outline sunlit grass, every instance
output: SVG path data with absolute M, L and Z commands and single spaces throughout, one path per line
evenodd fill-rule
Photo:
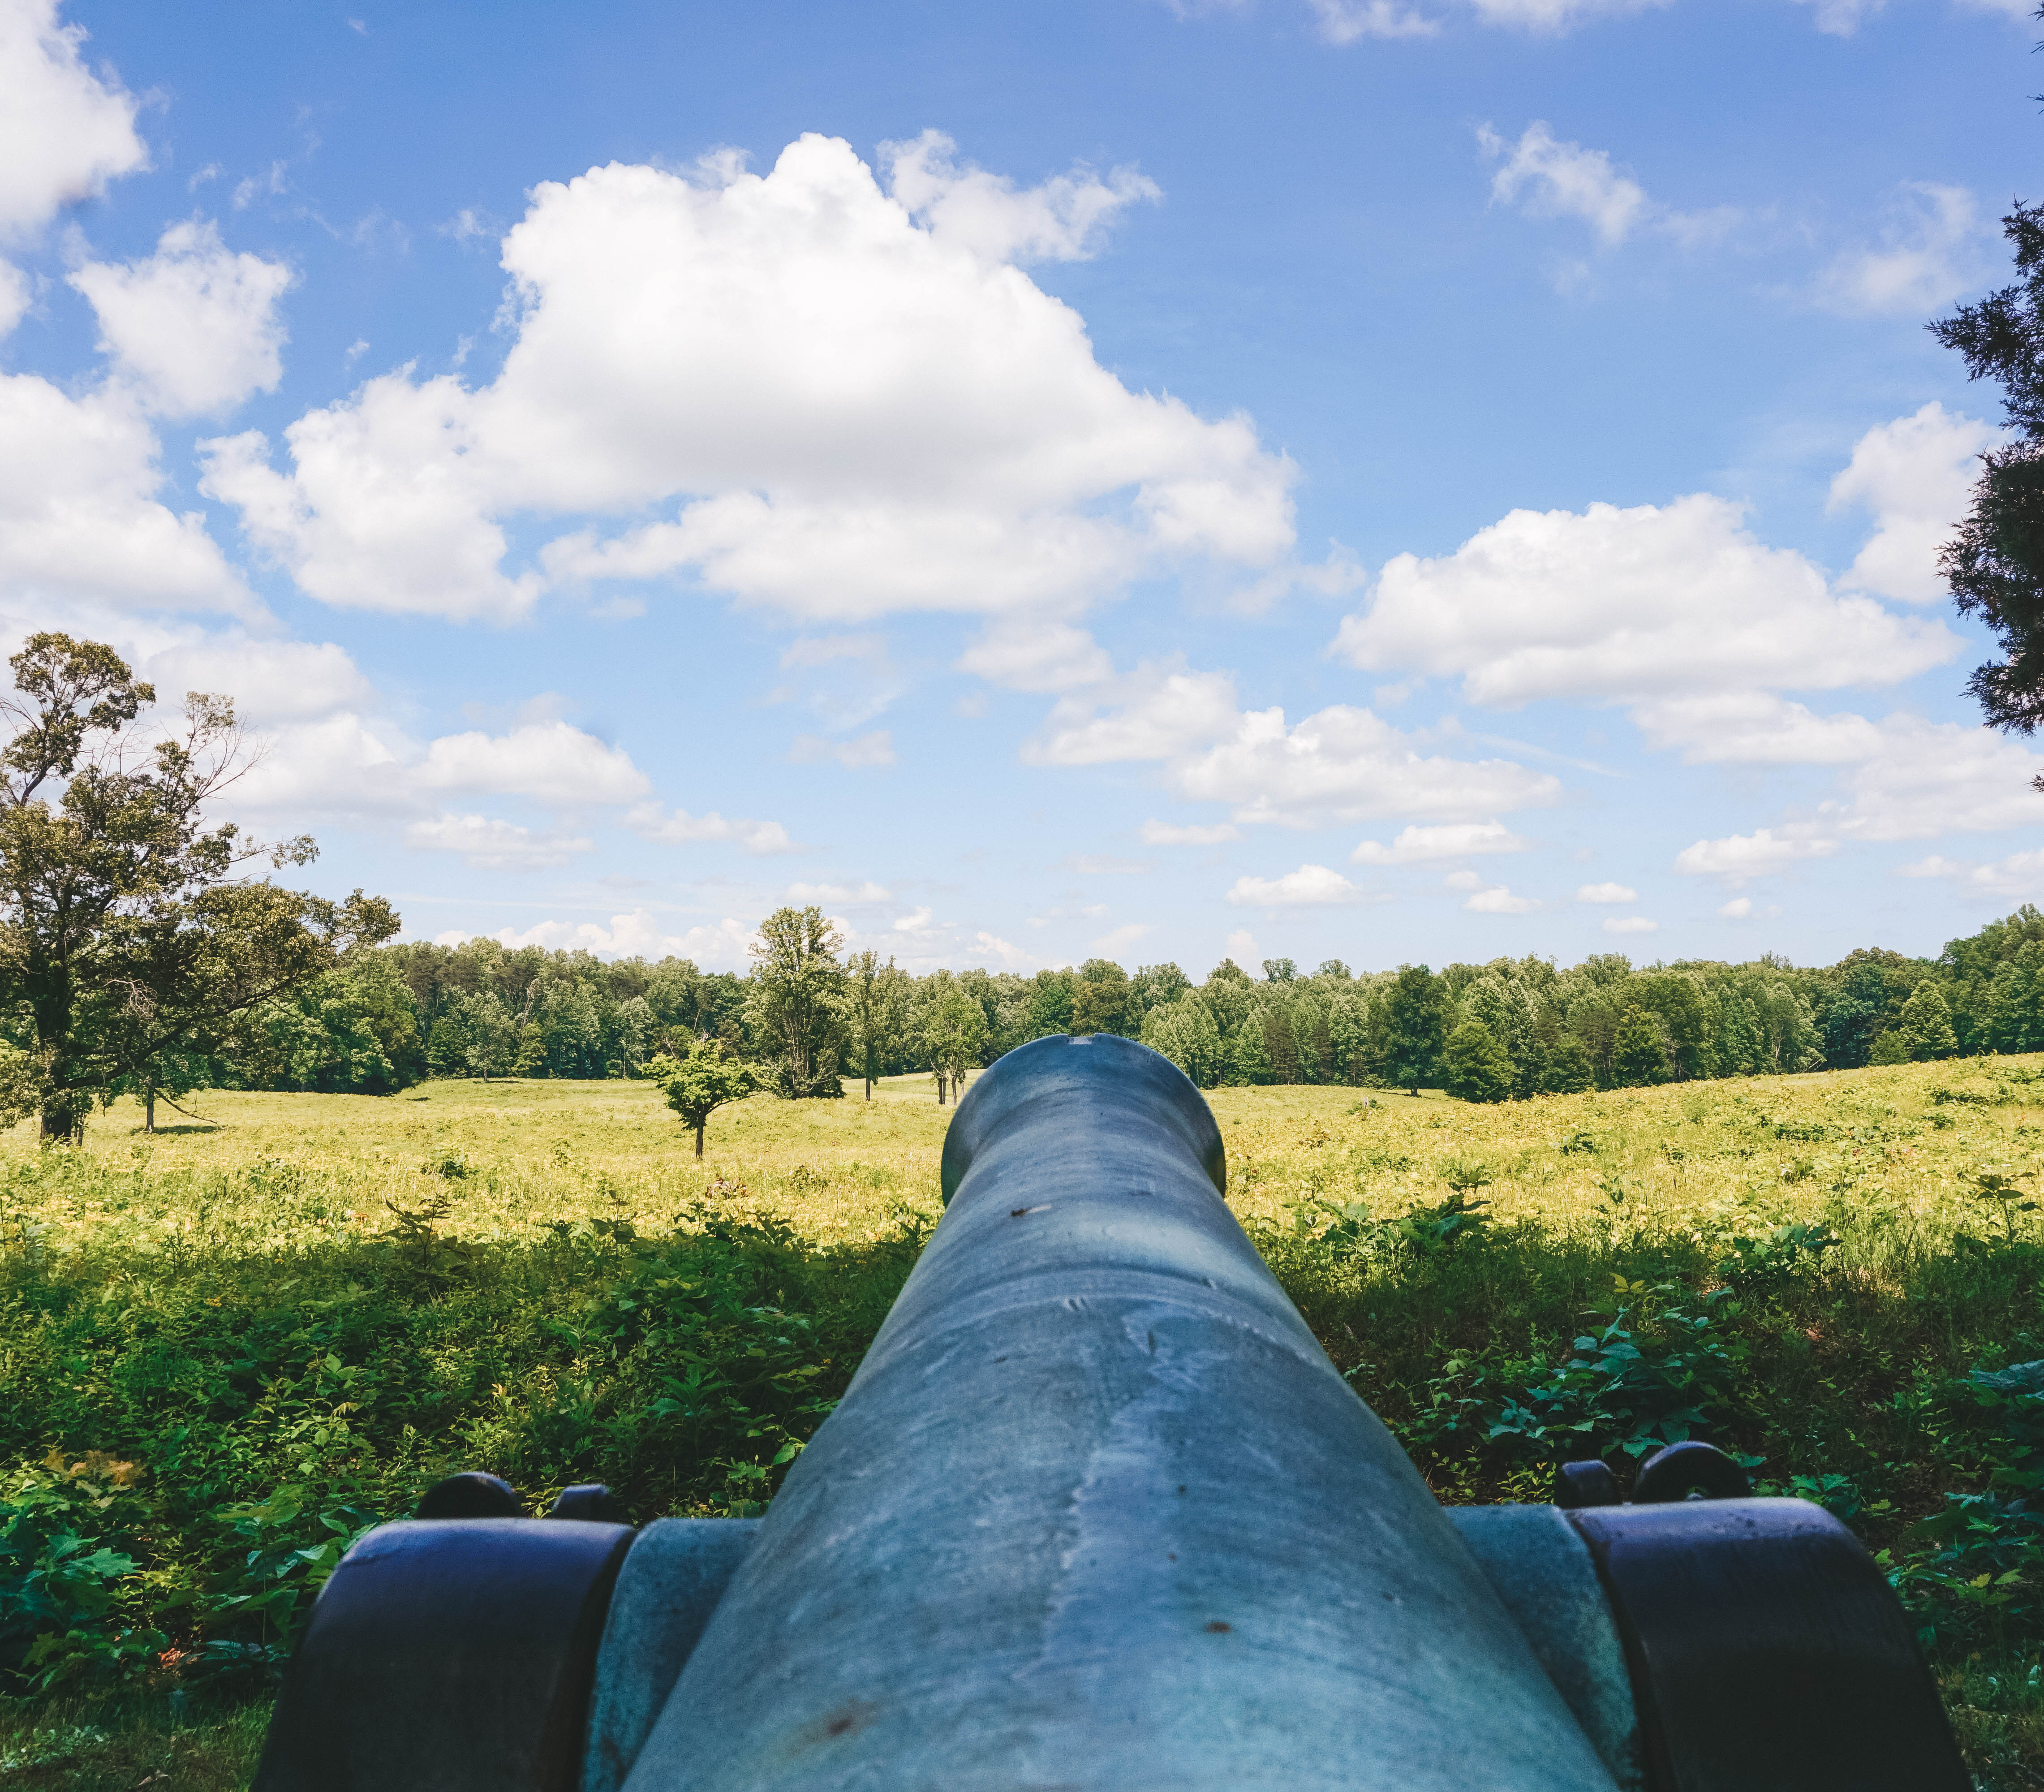
M 1877 1413 L 1919 1375 L 1948 1375 L 2020 1339 L 2035 1303 L 2014 1259 L 1958 1251 L 1954 1236 L 2038 1237 L 2038 1215 L 1981 1196 L 1977 1178 L 1996 1172 L 2031 1196 L 2044 1127 L 2041 1056 L 1685 1085 L 1476 1107 L 1429 1094 L 1298 1086 L 1212 1091 L 1228 1152 L 1231 1204 L 1258 1234 L 1330 1352 L 1392 1423 L 1409 1423 L 1454 1358 L 1558 1344 L 1612 1281 L 1612 1272 L 1708 1277 L 1735 1235 L 1804 1217 L 1836 1228 L 1831 1277 L 1752 1304 L 1754 1446 L 1774 1475 L 1842 1466 L 1892 1502 L 1877 1543 L 1941 1497 L 1950 1467 L 1919 1457 L 1921 1432 Z M 257 1315 L 363 1284 L 398 1322 L 429 1305 L 448 1328 L 474 1306 L 474 1351 L 511 1336 L 526 1277 L 576 1311 L 627 1268 L 620 1237 L 698 1228 L 692 1208 L 780 1217 L 813 1246 L 817 1275 L 870 1259 L 889 1275 L 859 1336 L 864 1339 L 904 1270 L 905 1217 L 937 1215 L 940 1148 L 951 1115 L 927 1075 L 886 1080 L 872 1100 L 786 1103 L 760 1095 L 716 1114 L 700 1164 L 689 1131 L 644 1082 L 436 1082 L 393 1098 L 203 1092 L 151 1138 L 130 1102 L 95 1117 L 82 1148 L 41 1152 L 27 1125 L 0 1136 L 0 1242 L 27 1284 L 159 1311 L 205 1340 L 224 1298 Z M 156 1702 L 0 1702 L 0 1778 L 12 1786 L 221 1792 L 245 1781 L 259 1720 L 240 1713 L 190 1724 Z M 2004 1640 L 1981 1655 L 1941 1656 L 1940 1675 L 1971 1759 L 1997 1788 L 2033 1785 L 2043 1707 L 2034 1652 Z M 1425 1264 L 1340 1259 L 1309 1230 L 1357 1203 L 1377 1220 L 1439 1205 L 1453 1176 L 1482 1185 L 1501 1230 L 1494 1244 Z M 532 1454 L 578 1377 L 600 1382 L 600 1351 L 537 1339 L 544 1364 L 418 1448 Z M 1545 1497 L 1540 1469 L 1415 1447 L 1436 1492 L 1448 1500 Z M 73 1388 L 64 1352 L 44 1345 L 49 1398 L 34 1397 L 33 1425 L 68 1398 L 79 1448 L 122 1440 L 89 1428 L 97 1394 Z M 484 1249 L 417 1286 L 402 1232 L 406 1213 Z M 264 1465 L 284 1443 L 253 1420 L 234 1436 Z M 565 1444 L 555 1479 L 594 1471 Z M 395 1485 L 408 1471 L 400 1451 L 377 1469 Z M 48 1441 L 36 1428 L 19 1459 L 39 1460 Z
M 935 1214 L 942 1140 L 953 1109 L 938 1106 L 927 1075 L 884 1080 L 872 1100 L 790 1102 L 759 1095 L 715 1114 L 700 1165 L 686 1129 L 644 1082 L 437 1081 L 394 1098 L 207 1091 L 150 1139 L 132 1102 L 96 1117 L 79 1158 L 79 1195 L 43 1183 L 34 1218 L 50 1245 L 206 1224 L 271 1229 L 279 1244 L 348 1230 L 379 1232 L 428 1193 L 453 1191 L 446 1231 L 482 1243 L 557 1221 L 612 1217 L 662 1225 L 697 1198 L 778 1213 L 818 1242 L 874 1233 L 903 1205 Z M 1935 1232 L 2000 1225 L 2004 1217 L 1969 1191 L 1978 1171 L 2033 1172 L 2044 1141 L 2044 1089 L 2034 1056 L 1669 1086 L 1478 1106 L 1426 1094 L 1304 1086 L 1213 1090 L 1208 1096 L 1228 1147 L 1231 1203 L 1243 1217 L 1275 1218 L 1303 1203 L 1361 1202 L 1381 1217 L 1439 1199 L 1450 1163 L 1481 1163 L 1494 1217 L 1563 1225 L 1682 1227 L 1758 1213 L 1792 1218 L 1861 1208 Z M 17 1165 L 39 1155 L 25 1124 L 0 1140 L 0 1163 Z

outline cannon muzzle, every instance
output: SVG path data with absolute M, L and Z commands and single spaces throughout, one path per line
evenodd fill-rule
M 1005 1056 L 960 1103 L 943 1152 L 946 1213 L 853 1380 L 760 1521 L 662 1521 L 644 1528 L 459 1516 L 386 1525 L 358 1544 L 323 1590 L 282 1694 L 255 1792 L 749 1792 L 1059 1788 L 1327 1792 L 1965 1792 L 1969 1783 L 1908 1628 L 1884 1579 L 1842 1526 L 1804 1502 L 1746 1498 L 1735 1467 L 1706 1449 L 1655 1465 L 1630 1506 L 1587 1471 L 1569 1482 L 1566 1506 L 1443 1509 L 1389 1433 L 1335 1370 L 1225 1205 L 1223 1142 L 1200 1093 L 1165 1059 L 1128 1040 L 1043 1039 Z

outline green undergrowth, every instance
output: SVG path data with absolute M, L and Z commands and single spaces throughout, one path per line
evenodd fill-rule
M 330 1198 L 258 1164 L 167 1230 L 143 1178 L 59 1152 L 16 1165 L 0 1206 L 0 1779 L 10 1786 L 223 1788 L 246 1783 L 267 1691 L 317 1585 L 351 1539 L 456 1467 L 501 1473 L 539 1510 L 568 1482 L 607 1481 L 636 1517 L 758 1512 L 848 1379 L 920 1252 L 932 1216 L 907 1205 L 867 1236 L 813 1237 L 732 1182 L 662 1217 L 552 1219 L 477 1240 L 450 1235 L 431 1192 L 391 1206 L 379 1232 L 324 1226 L 311 1208 Z M 1493 1221 L 1482 1162 L 1450 1161 L 1427 1200 L 1373 1210 L 1312 1196 L 1251 1218 L 1251 1235 L 1337 1363 L 1449 1502 L 1546 1498 L 1557 1462 L 1601 1454 L 1622 1479 L 1661 1443 L 1699 1436 L 1738 1456 L 1759 1488 L 1816 1499 L 1860 1532 L 1893 1578 L 1923 1640 L 1981 1785 L 2009 1792 L 2044 1786 L 2044 1250 L 2019 1200 L 1977 1202 L 1958 1226 L 1846 1182 L 1818 1204 L 1794 1184 L 1703 1217 L 1637 1214 L 1616 1176 L 1597 1214 Z M 58 1247 L 34 1223 L 40 1196 L 106 1217 Z

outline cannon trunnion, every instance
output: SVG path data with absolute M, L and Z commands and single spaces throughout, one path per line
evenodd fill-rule
M 1965 1792 L 1969 1784 L 1913 1640 L 1885 1579 L 1847 1531 L 1804 1502 L 1745 1498 L 1736 1467 L 1704 1446 L 1678 1446 L 1644 1468 L 1627 1506 L 1600 1465 L 1571 1465 L 1556 1506 L 1442 1509 L 1390 1435 L 1336 1372 L 1226 1207 L 1220 1136 L 1200 1094 L 1167 1060 L 1128 1040 L 1103 1036 L 1040 1040 L 1005 1056 L 958 1108 L 943 1154 L 946 1213 L 847 1391 L 760 1521 L 660 1521 L 636 1532 L 609 1522 L 600 1489 L 571 1489 L 548 1521 L 509 1518 L 479 1476 L 435 1489 L 421 1518 L 383 1526 L 357 1544 L 323 1590 L 280 1698 L 255 1792 L 819 1792 L 836 1788 L 1272 1788 L 1454 1792 Z

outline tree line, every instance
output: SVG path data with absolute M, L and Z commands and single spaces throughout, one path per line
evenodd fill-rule
M 1287 959 L 1266 959 L 1254 972 L 1225 959 L 1197 984 L 1174 963 L 1128 969 L 1104 958 L 1028 975 L 976 969 L 912 975 L 873 952 L 851 952 L 819 909 L 783 909 L 767 919 L 747 973 L 707 972 L 686 959 L 615 959 L 478 941 L 359 946 L 299 990 L 252 1006 L 203 1073 L 221 1086 L 383 1094 L 431 1076 L 632 1077 L 657 1057 L 705 1051 L 752 1067 L 754 1084 L 793 1098 L 835 1097 L 881 1077 L 923 1072 L 942 1101 L 966 1074 L 1027 1040 L 1051 1034 L 1111 1033 L 1139 1039 L 1171 1058 L 1202 1086 L 1301 1083 L 1441 1087 L 1475 1100 L 2044 1048 L 2044 913 L 2027 905 L 1926 959 L 1865 948 L 1827 967 L 1799 967 L 1771 955 L 1742 964 L 1693 961 L 1637 967 L 1622 954 L 1597 954 L 1568 969 L 1539 956 L 1359 973 L 1333 959 L 1308 972 Z
M 1306 972 L 1289 959 L 1266 959 L 1254 973 L 1226 959 L 1197 984 L 1174 963 L 1127 969 L 1105 958 L 1028 976 L 975 969 L 912 975 L 871 951 L 854 952 L 818 908 L 781 908 L 761 924 L 746 974 L 706 972 L 685 959 L 615 960 L 476 940 L 456 948 L 391 942 L 401 924 L 388 902 L 357 891 L 344 902 L 280 888 L 254 867 L 309 863 L 309 837 L 264 844 L 206 816 L 248 763 L 226 702 L 189 693 L 181 725 L 150 720 L 156 695 L 107 646 L 44 633 L 10 659 L 15 690 L 0 703 L 15 733 L 0 752 L 0 1125 L 35 1114 L 45 1142 L 79 1137 L 92 1108 L 133 1094 L 153 1129 L 156 1105 L 205 1086 L 387 1094 L 430 1076 L 655 1077 L 700 1136 L 704 1106 L 764 1086 L 791 1099 L 842 1096 L 847 1082 L 927 1071 L 942 1103 L 973 1069 L 1043 1035 L 1119 1033 L 1155 1046 L 1203 1086 L 1309 1083 L 1446 1088 L 1472 1099 L 2044 1048 L 2044 916 L 2028 906 L 1926 959 L 1865 948 L 1826 968 L 1796 967 L 1781 958 L 1637 966 L 1604 954 L 1565 970 L 1540 957 L 1357 974 L 1336 959 Z

